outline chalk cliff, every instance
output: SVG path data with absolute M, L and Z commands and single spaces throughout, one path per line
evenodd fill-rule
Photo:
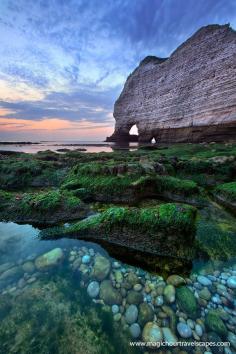
M 120 95 L 114 106 L 115 130 L 113 134 L 107 141 L 130 141 L 129 131 L 133 125 L 137 125 L 140 142 L 149 142 L 154 138 L 159 142 L 190 142 L 213 141 L 227 141 L 236 139 L 236 32 L 227 25 L 210 25 L 200 29 L 190 38 L 176 49 L 169 58 L 146 57 L 128 78 Z

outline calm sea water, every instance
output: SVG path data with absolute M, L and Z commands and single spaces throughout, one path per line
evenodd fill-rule
M 0 150 L 9 151 L 16 151 L 28 153 L 36 153 L 39 151 L 43 151 L 47 150 L 56 151 L 59 149 L 65 149 L 74 150 L 82 148 L 87 150 L 85 152 L 93 153 L 106 152 L 111 152 L 115 149 L 128 149 L 132 150 L 137 148 L 137 143 L 131 143 L 127 146 L 116 145 L 112 143 L 108 143 L 92 141 L 49 141 L 45 142 L 41 142 L 36 144 L 24 144 L 14 143 L 5 145 L 0 143 Z

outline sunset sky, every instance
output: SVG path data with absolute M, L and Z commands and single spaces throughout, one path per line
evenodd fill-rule
M 112 114 L 114 101 L 118 96 L 128 75 L 146 55 L 155 55 L 161 57 L 169 56 L 173 50 L 196 31 L 201 26 L 213 23 L 225 24 L 229 22 L 235 30 L 236 26 L 236 0 L 83 0 L 0 0 L 0 140 L 98 140 L 102 140 L 112 133 L 114 122 Z

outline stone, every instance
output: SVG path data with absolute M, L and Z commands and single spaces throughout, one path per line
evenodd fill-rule
M 15 266 L 11 268 L 4 271 L 0 276 L 0 280 L 3 281 L 7 281 L 11 279 L 18 279 L 23 275 L 23 271 L 21 267 Z
M 210 310 L 207 314 L 205 320 L 205 324 L 207 328 L 211 331 L 216 333 L 221 337 L 225 338 L 227 335 L 227 329 L 219 314 L 216 310 Z
M 139 310 L 138 323 L 143 327 L 145 323 L 152 321 L 154 317 L 154 313 L 153 309 L 149 304 L 145 303 L 141 303 L 139 306 Z
M 121 266 L 119 262 L 115 261 L 114 261 L 112 265 L 113 268 L 116 269 L 120 268 L 120 266 Z
M 23 278 L 19 279 L 19 280 L 17 284 L 19 288 L 23 288 L 26 284 L 26 282 L 24 278 Z
M 112 313 L 115 314 L 119 312 L 119 306 L 115 304 L 116 305 L 112 305 Z
M 86 256 L 85 254 L 82 258 L 82 263 L 85 264 L 89 264 L 91 260 L 91 256 L 86 254 Z
M 125 317 L 126 321 L 128 324 L 132 324 L 135 323 L 138 317 L 138 310 L 137 306 L 132 304 L 133 305 L 129 305 L 125 313 Z
M 194 321 L 190 319 L 189 320 L 188 318 L 187 323 L 191 329 L 194 329 L 195 325 Z
M 201 290 L 200 289 L 199 295 L 201 298 L 207 301 L 211 299 L 211 292 L 207 289 L 209 288 L 205 287 Z
M 116 313 L 113 317 L 114 321 L 116 322 L 120 321 L 122 316 L 121 313 Z
M 14 263 L 10 262 L 5 262 L 7 263 L 0 264 L 0 274 L 13 267 L 14 265 Z
M 231 343 L 232 347 L 236 350 L 236 334 L 232 333 L 233 332 L 228 332 L 228 334 L 227 338 L 230 343 Z
M 139 283 L 139 279 L 137 275 L 135 273 L 131 272 L 130 271 L 125 279 L 124 283 L 124 287 L 129 290 L 130 289 L 136 284 Z
M 142 285 L 140 284 L 135 284 L 133 288 L 135 291 L 141 291 L 142 289 Z
M 87 292 L 88 294 L 91 298 L 95 298 L 99 295 L 100 287 L 99 283 L 97 281 L 93 281 L 90 283 L 89 284 L 87 288 Z
M 164 290 L 164 296 L 167 302 L 169 303 L 173 303 L 175 300 L 175 287 L 172 285 L 170 284 L 166 286 Z
M 41 271 L 47 270 L 48 268 L 56 266 L 62 262 L 64 256 L 61 248 L 55 248 L 50 251 L 36 258 L 35 263 L 36 268 Z
M 210 286 L 212 285 L 212 281 L 206 277 L 202 275 L 200 275 L 197 277 L 197 281 L 204 286 Z
M 178 338 L 176 336 L 171 330 L 170 328 L 166 327 L 162 327 L 163 337 L 164 337 L 164 341 L 170 344 L 172 344 L 178 342 Z
M 155 305 L 158 306 L 162 306 L 164 302 L 163 296 L 161 295 L 157 296 L 157 297 L 155 301 Z
M 228 278 L 227 281 L 227 285 L 229 288 L 236 289 L 236 276 L 232 276 Z
M 143 341 L 148 342 L 158 342 L 162 341 L 163 337 L 162 330 L 155 322 L 148 322 L 143 329 L 142 336 Z
M 149 56 L 144 59 L 128 78 L 120 95 L 114 106 L 115 130 L 113 134 L 107 141 L 130 141 L 139 139 L 139 142 L 150 143 L 153 137 L 159 143 L 225 141 L 233 139 L 236 135 L 236 122 L 235 113 L 236 91 L 231 88 L 235 86 L 236 69 L 235 65 L 236 49 L 236 32 L 228 25 L 210 25 L 201 28 L 173 52 L 169 58 L 161 58 Z M 136 124 L 139 136 L 129 136 L 130 128 Z
M 218 342 L 222 342 L 222 338 L 216 333 L 214 332 L 210 332 L 206 334 L 208 335 L 207 336 L 206 341 L 208 342 L 212 342 L 216 343 Z M 211 346 L 210 348 L 212 353 L 215 354 L 226 354 L 224 347 L 218 346 Z
M 195 329 L 196 333 L 200 338 L 203 334 L 203 330 L 200 324 L 196 324 Z
M 95 260 L 92 272 L 91 274 L 95 279 L 100 281 L 106 278 L 108 275 L 110 271 L 111 265 L 109 259 L 105 257 L 98 255 L 96 257 L 95 255 Z
M 175 332 L 176 326 L 176 314 L 170 306 L 163 305 L 162 308 L 162 310 L 166 313 L 169 318 L 170 324 L 170 329 L 174 332 Z
M 172 275 L 168 277 L 167 280 L 167 284 L 170 284 L 174 286 L 175 287 L 179 287 L 177 286 L 184 285 L 186 283 L 185 279 L 178 275 Z
M 123 281 L 123 275 L 121 271 L 120 270 L 116 270 L 114 273 L 115 280 L 116 282 L 121 284 Z
M 29 284 L 31 284 L 37 280 L 37 278 L 33 276 L 31 277 L 27 280 L 28 285 Z
M 133 291 L 135 290 L 130 290 L 127 295 L 127 299 L 126 297 L 127 303 L 131 304 L 135 304 L 137 305 L 141 303 L 142 301 L 143 303 L 143 296 L 141 292 Z
M 29 261 L 25 262 L 22 266 L 23 271 L 27 273 L 33 273 L 35 270 L 35 266 L 33 262 L 32 261 Z
M 192 331 L 190 327 L 187 324 L 180 322 L 177 325 L 177 330 L 179 334 L 182 338 L 190 338 L 192 335 Z
M 193 293 L 190 289 L 185 286 L 183 286 L 176 289 L 176 295 L 177 303 L 180 309 L 184 312 L 191 318 L 196 318 L 198 310 L 196 298 L 195 298 Z
M 138 323 L 133 323 L 129 328 L 131 335 L 133 338 L 137 338 L 139 337 L 141 333 L 141 329 Z
M 105 303 L 109 305 L 113 305 L 115 304 L 120 305 L 122 302 L 122 297 L 119 291 L 113 287 L 111 281 L 109 280 L 103 280 L 100 285 L 100 297 Z

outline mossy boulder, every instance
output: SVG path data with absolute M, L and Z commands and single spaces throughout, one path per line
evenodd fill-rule
M 187 287 L 186 286 L 182 286 L 176 289 L 176 297 L 177 303 L 180 309 L 184 312 L 191 318 L 196 318 L 198 313 L 198 307 L 196 299 L 194 296 L 193 292 Z
M 104 280 L 101 282 L 100 289 L 100 298 L 108 305 L 113 305 L 115 304 L 120 305 L 122 302 L 122 297 L 119 291 L 113 287 L 111 281 L 109 280 Z
M 234 202 L 236 202 L 236 182 L 229 182 L 231 183 L 226 183 L 219 185 L 215 188 L 215 192 L 218 193 L 223 196 L 228 200 Z
M 226 337 L 228 332 L 226 327 L 223 321 L 220 316 L 220 313 L 216 310 L 210 310 L 207 314 L 205 320 L 205 324 L 208 329 L 218 334 L 220 337 L 224 338 Z
M 95 279 L 100 281 L 105 279 L 109 273 L 110 271 L 111 265 L 109 259 L 105 257 L 98 255 L 95 258 L 95 260 L 93 268 L 91 275 Z
M 236 214 L 236 182 L 228 182 L 230 183 L 226 183 L 218 185 L 213 192 L 214 195 L 217 202 L 218 202 L 230 210 L 235 214 Z
M 157 207 L 145 208 L 138 208 L 116 207 L 110 208 L 100 214 L 81 221 L 70 227 L 64 229 L 63 236 L 70 235 L 77 237 L 108 241 L 112 243 L 121 245 L 138 250 L 152 253 L 185 258 L 191 258 L 194 252 L 193 245 L 195 229 L 195 223 L 196 209 L 190 206 L 171 203 L 166 203 Z M 44 232 L 44 237 L 48 236 Z
M 48 270 L 50 268 L 56 266 L 62 262 L 64 256 L 61 248 L 54 248 L 54 249 L 36 258 L 35 263 L 36 268 L 40 271 Z
M 17 222 L 49 224 L 76 219 L 80 219 L 86 217 L 89 212 L 89 207 L 71 192 L 67 191 L 62 191 L 58 189 L 54 189 L 52 190 L 42 191 L 35 193 L 13 193 L 0 191 L 0 200 L 1 204 L 0 209 L 0 219 L 7 220 L 12 220 Z

